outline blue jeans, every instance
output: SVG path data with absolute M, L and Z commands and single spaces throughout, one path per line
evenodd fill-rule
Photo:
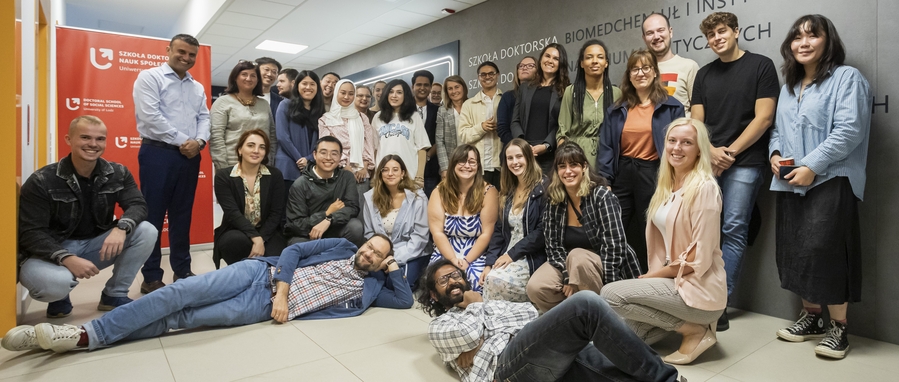
M 749 224 L 755 202 L 762 180 L 763 167 L 745 166 L 733 166 L 718 176 L 718 183 L 721 190 L 723 203 L 722 210 L 721 246 L 725 267 L 728 297 L 733 291 L 739 275 L 743 256 L 747 243 Z
M 170 252 L 169 259 L 173 272 L 180 277 L 185 277 L 191 271 L 190 242 L 190 227 L 202 153 L 189 159 L 183 155 L 174 147 L 161 147 L 143 143 L 138 153 L 139 173 L 141 191 L 147 203 L 148 215 L 146 220 L 155 226 L 162 237 L 164 219 L 168 218 L 168 235 Z M 142 270 L 145 282 L 162 281 L 163 271 L 160 267 L 161 257 L 160 240 L 157 241 Z
M 269 264 L 255 260 L 244 260 L 216 271 L 180 280 L 157 290 L 131 303 L 118 307 L 100 318 L 86 323 L 83 326 L 89 336 L 89 350 L 110 345 L 121 340 L 132 340 L 159 336 L 171 329 L 187 329 L 205 326 L 238 326 L 260 322 L 271 318 L 272 305 L 271 301 L 272 293 Z
M 101 270 L 113 265 L 113 274 L 107 282 L 102 293 L 112 297 L 127 297 L 129 289 L 137 273 L 146 260 L 157 238 L 157 230 L 148 222 L 141 222 L 126 238 L 122 252 L 112 259 L 101 261 L 99 252 L 111 230 L 91 239 L 62 241 L 61 245 L 74 255 L 90 261 Z M 19 280 L 34 300 L 45 302 L 54 302 L 65 298 L 79 283 L 67 268 L 44 260 L 31 258 L 25 261 L 20 269 Z
M 675 381 L 679 373 L 673 366 L 665 364 L 658 355 L 636 335 L 599 295 L 591 291 L 580 291 L 520 330 L 511 340 L 499 357 L 495 377 L 503 381 L 554 381 L 559 380 L 582 381 L 612 381 L 627 380 L 650 381 Z

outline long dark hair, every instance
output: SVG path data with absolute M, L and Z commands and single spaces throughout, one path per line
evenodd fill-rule
M 319 77 L 312 71 L 308 70 L 304 70 L 299 72 L 294 81 L 294 85 L 290 92 L 289 116 L 292 121 L 300 125 L 310 129 L 318 129 L 318 121 L 324 112 L 324 99 L 322 93 L 321 83 Z M 316 83 L 317 91 L 310 104 L 310 109 L 306 109 L 304 102 L 299 93 L 299 83 L 307 77 L 311 78 Z
M 396 86 L 402 86 L 404 101 L 400 107 L 399 116 L 399 121 L 407 121 L 411 120 L 412 116 L 416 109 L 414 98 L 410 87 L 403 79 L 394 79 L 388 83 L 382 92 L 378 105 L 380 110 L 380 118 L 385 124 L 391 121 L 394 114 L 394 109 L 389 102 L 389 92 Z
M 661 85 L 661 75 L 655 55 L 647 50 L 642 48 L 633 52 L 629 58 L 625 69 L 623 81 L 619 84 L 623 95 L 615 104 L 616 107 L 626 104 L 630 107 L 634 107 L 640 105 L 641 101 L 631 80 L 631 76 L 630 72 L 637 64 L 642 63 L 651 67 L 655 75 L 649 90 L 649 98 L 653 105 L 657 105 L 667 100 L 669 96 L 667 90 Z
M 796 36 L 805 31 L 825 38 L 824 50 L 818 63 L 814 77 L 813 83 L 819 83 L 830 77 L 833 69 L 844 64 L 845 58 L 845 48 L 831 19 L 819 14 L 801 16 L 792 26 L 780 48 L 781 54 L 784 60 L 782 67 L 782 73 L 789 92 L 794 95 L 794 87 L 802 81 L 806 74 L 804 66 L 795 61 L 792 50 L 791 45 Z
M 236 83 L 238 77 L 243 70 L 254 70 L 257 78 L 257 83 L 251 94 L 255 96 L 259 96 L 263 95 L 261 75 L 258 65 L 251 61 L 241 61 L 236 65 L 235 65 L 228 77 L 228 85 L 225 90 L 225 94 L 230 94 L 239 93 L 239 89 Z
M 559 54 L 559 67 L 554 77 L 552 86 L 554 86 L 558 94 L 563 94 L 566 87 L 570 84 L 569 73 L 569 66 L 567 52 L 562 44 L 554 43 L 546 45 L 537 58 L 536 67 L 536 74 L 534 78 L 531 82 L 535 87 L 540 86 L 546 78 L 546 75 L 543 71 L 541 63 L 544 54 L 550 49 L 556 49 Z
M 561 164 L 577 164 L 583 166 L 583 177 L 577 195 L 582 197 L 590 194 L 595 187 L 608 185 L 605 179 L 593 171 L 584 151 L 578 144 L 572 141 L 566 141 L 557 148 L 552 168 L 551 181 L 547 189 L 550 204 L 558 204 L 564 202 L 568 199 L 567 191 L 558 174 L 558 169 Z
M 456 266 L 450 261 L 442 257 L 440 259 L 430 264 L 426 269 L 418 284 L 420 289 L 423 289 L 419 295 L 418 300 L 423 311 L 431 317 L 436 317 L 446 313 L 447 307 L 443 306 L 438 300 L 430 298 L 433 291 L 436 295 L 436 280 L 434 276 L 439 269 L 446 265 L 452 266 L 463 275 L 463 281 L 470 291 L 471 286 L 464 272 Z
M 587 41 L 581 48 L 579 52 L 577 69 L 572 91 L 573 100 L 572 109 L 573 119 L 577 124 L 581 123 L 584 111 L 584 99 L 586 96 L 586 77 L 585 70 L 580 66 L 584 59 L 586 49 L 591 46 L 598 45 L 602 48 L 607 63 L 606 67 L 603 71 L 602 88 L 603 86 L 603 105 L 600 111 L 603 121 L 605 116 L 606 111 L 612 104 L 614 96 L 612 88 L 612 84 L 609 75 L 608 50 L 605 44 L 601 40 L 593 39 Z

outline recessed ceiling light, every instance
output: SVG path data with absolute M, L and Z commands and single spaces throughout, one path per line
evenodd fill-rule
M 291 54 L 295 54 L 307 48 L 308 46 L 275 41 L 271 40 L 266 40 L 256 46 L 256 49 L 263 50 L 285 53 Z

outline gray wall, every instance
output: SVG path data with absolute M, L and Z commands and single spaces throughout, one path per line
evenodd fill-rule
M 536 56 L 547 39 L 564 44 L 571 62 L 575 60 L 581 45 L 587 38 L 585 30 L 602 30 L 598 37 L 609 46 L 612 83 L 620 83 L 626 56 L 630 51 L 643 46 L 640 32 L 643 15 L 659 10 L 670 16 L 676 42 L 672 44 L 678 54 L 695 60 L 702 66 L 715 58 L 698 29 L 699 22 L 711 12 L 718 10 L 737 13 L 743 31 L 740 37 L 741 48 L 769 56 L 780 67 L 779 45 L 795 19 L 806 13 L 822 13 L 834 21 L 848 49 L 848 64 L 859 68 L 872 84 L 876 104 L 885 102 L 885 97 L 899 89 L 899 77 L 886 75 L 877 76 L 880 62 L 888 70 L 899 60 L 899 46 L 892 37 L 898 27 L 899 2 L 870 0 L 843 1 L 829 0 L 692 0 L 669 1 L 553 0 L 491 0 L 318 69 L 322 72 L 352 73 L 455 40 L 460 40 L 461 76 L 468 80 L 475 80 L 477 63 L 485 56 L 497 63 L 503 73 L 511 73 L 515 65 L 534 41 L 539 48 L 527 53 Z M 899 204 L 893 196 L 898 195 L 899 164 L 899 133 L 889 119 L 886 106 L 876 106 L 872 126 L 866 195 L 861 207 L 863 243 L 863 301 L 850 307 L 851 333 L 899 344 L 899 327 L 895 323 L 899 317 L 899 258 L 894 254 L 899 246 Z M 733 301 L 734 307 L 794 320 L 800 307 L 799 298 L 780 288 L 774 256 L 774 204 L 771 192 L 763 191 L 759 198 L 764 220 L 762 230 L 755 244 L 745 255 L 741 281 Z M 504 89 L 512 88 L 507 79 L 499 86 Z M 699 10 L 696 6 L 713 5 Z

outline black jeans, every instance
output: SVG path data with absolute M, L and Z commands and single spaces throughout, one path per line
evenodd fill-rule
M 675 381 L 679 373 L 674 367 L 663 362 L 657 353 L 642 341 L 609 306 L 603 298 L 591 291 L 582 291 L 575 294 L 539 318 L 523 327 L 511 340 L 499 357 L 495 374 L 496 379 L 502 381 L 619 381 L 626 380 L 649 381 Z
M 646 273 L 648 269 L 646 242 L 645 244 L 646 212 L 656 188 L 660 160 L 650 161 L 622 156 L 619 159 L 618 170 L 612 185 L 612 191 L 618 199 L 621 207 L 622 224 L 625 228 L 628 242 L 634 250 L 639 261 L 642 273 Z
M 213 251 L 213 260 L 217 270 L 219 267 L 219 260 L 224 260 L 226 264 L 230 265 L 247 257 L 252 249 L 252 240 L 242 231 L 235 229 L 222 233 L 220 238 L 216 242 Z M 287 241 L 279 232 L 275 232 L 264 244 L 265 248 L 264 256 L 279 256 L 283 250 L 287 245 Z

